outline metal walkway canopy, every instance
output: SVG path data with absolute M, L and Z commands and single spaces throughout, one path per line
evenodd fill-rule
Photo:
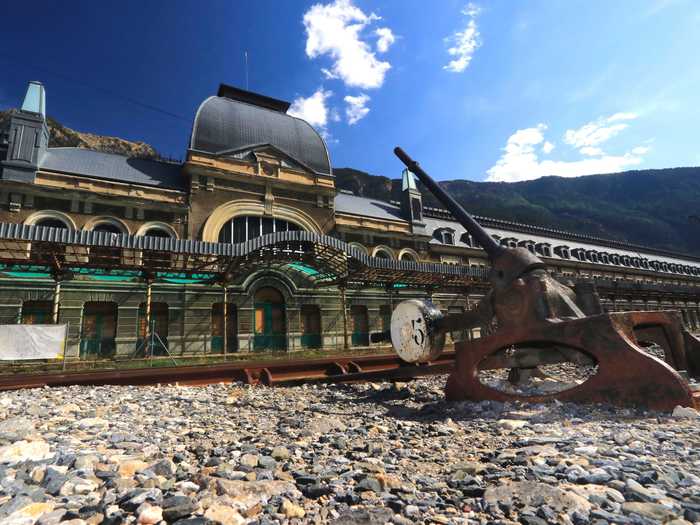
M 299 272 L 318 286 L 381 287 L 410 288 L 422 287 L 463 288 L 486 280 L 486 269 L 463 266 L 387 259 L 370 257 L 337 238 L 304 231 L 292 231 L 272 233 L 238 244 L 219 243 L 66 229 L 40 226 L 0 223 L 0 272 L 15 278 L 51 278 L 61 280 L 80 277 L 111 281 L 134 281 L 144 279 L 163 282 L 186 283 L 226 283 L 257 269 L 274 267 Z

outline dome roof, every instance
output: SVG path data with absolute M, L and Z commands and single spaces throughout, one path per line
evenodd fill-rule
M 318 133 L 305 121 L 282 112 L 249 103 L 220 96 L 212 96 L 205 100 L 200 106 L 195 117 L 190 144 L 191 149 L 216 154 L 235 152 L 262 145 L 270 145 L 278 149 L 295 161 L 318 174 L 331 175 L 330 161 L 325 143 Z

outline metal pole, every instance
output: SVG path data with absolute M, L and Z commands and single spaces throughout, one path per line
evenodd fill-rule
M 224 361 L 226 361 L 227 354 L 228 336 L 228 293 L 226 284 L 224 282 L 223 287 L 223 309 L 222 307 L 223 315 L 223 345 Z
M 66 327 L 65 337 L 64 344 L 63 355 L 62 370 L 65 371 L 66 369 L 66 355 L 68 346 L 68 342 L 70 331 L 70 321 L 68 321 Z
M 344 286 L 340 287 L 342 308 L 343 320 L 344 351 L 349 349 L 348 326 L 347 312 L 346 303 L 346 291 Z
M 299 334 L 300 346 L 300 350 L 304 349 L 303 348 L 301 343 L 301 339 L 303 336 L 302 318 L 301 305 L 298 305 L 298 326 L 297 333 Z M 293 340 L 293 349 L 294 347 L 294 338 Z M 320 311 L 319 313 L 319 318 L 320 316 Z M 320 318 L 319 320 L 319 325 L 320 323 Z
M 61 289 L 61 282 L 57 279 L 55 283 L 53 302 L 52 318 L 53 324 L 58 324 L 59 314 L 60 295 Z
M 152 354 L 153 349 L 152 342 L 151 334 L 152 330 L 151 321 L 152 293 L 152 282 L 150 278 L 147 279 L 146 302 L 145 320 L 146 328 L 146 334 L 144 334 L 144 338 L 146 341 L 149 354 Z
M 155 345 L 155 321 L 154 319 L 150 328 L 149 345 L 150 349 L 149 358 L 149 364 L 152 368 L 153 364 L 153 357 Z

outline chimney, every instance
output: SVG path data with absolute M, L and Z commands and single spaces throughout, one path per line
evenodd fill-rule
M 21 111 L 26 112 L 39 114 L 45 120 L 46 115 L 45 106 L 45 91 L 43 85 L 37 81 L 30 81 L 21 109 Z
M 412 230 L 424 227 L 423 216 L 422 196 L 420 192 L 417 188 L 414 176 L 408 169 L 404 169 L 402 173 L 402 185 L 401 208 L 402 216 L 410 222 Z
M 33 183 L 35 179 L 35 173 L 41 160 L 42 155 L 48 147 L 49 133 L 46 121 L 45 100 L 45 91 L 41 82 L 31 81 L 28 86 L 24 100 L 20 110 L 13 110 L 9 122 L 7 152 L 5 160 L 0 163 L 0 175 L 2 179 L 22 182 Z

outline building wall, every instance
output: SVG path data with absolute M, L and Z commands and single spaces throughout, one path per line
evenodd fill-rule
M 42 219 L 49 218 L 59 218 L 75 229 L 91 229 L 97 224 L 113 219 L 126 233 L 134 235 L 139 234 L 147 227 L 155 223 L 166 224 L 180 238 L 187 237 L 188 208 L 185 194 L 171 190 L 165 191 L 154 190 L 142 191 L 131 190 L 134 196 L 115 195 L 109 183 L 94 183 L 99 191 L 93 191 L 46 187 L 39 183 L 28 184 L 0 181 L 0 222 L 27 224 L 33 224 Z
M 158 223 L 172 229 L 178 238 L 217 241 L 221 225 L 237 215 L 257 215 L 290 220 L 313 232 L 333 235 L 372 255 L 399 259 L 404 253 L 417 260 L 485 268 L 489 266 L 483 250 L 435 243 L 431 236 L 417 232 L 413 224 L 402 220 L 388 220 L 334 211 L 335 184 L 331 177 L 314 174 L 292 163 L 276 151 L 262 149 L 254 153 L 254 160 L 223 158 L 189 152 L 181 174 L 190 184 L 187 192 L 95 180 L 73 175 L 37 172 L 34 184 L 0 180 L 0 222 L 31 224 L 38 216 L 63 216 L 77 229 L 90 229 L 100 220 L 116 220 L 130 234 L 140 234 L 148 224 Z M 456 314 L 474 307 L 483 296 L 486 286 L 477 286 L 466 294 L 446 291 L 403 291 L 390 293 L 383 289 L 347 289 L 345 306 L 338 288 L 319 288 L 299 276 L 271 269 L 236 276 L 227 289 L 228 302 L 236 312 L 236 353 L 251 354 L 255 352 L 255 294 L 261 287 L 272 286 L 284 296 L 286 323 L 283 352 L 304 351 L 302 307 L 316 305 L 320 314 L 321 349 L 343 351 L 346 330 L 352 346 L 359 347 L 367 344 L 351 337 L 358 320 L 352 314 L 367 312 L 367 332 L 385 331 L 387 318 L 394 305 L 405 298 L 429 298 L 446 314 Z M 87 281 L 76 279 L 63 283 L 60 297 L 59 322 L 69 324 L 68 359 L 79 358 L 87 302 L 116 303 L 117 315 L 115 344 L 116 356 L 125 358 L 136 354 L 139 337 L 139 308 L 146 300 L 146 284 Z M 221 285 L 155 283 L 152 287 L 152 302 L 168 304 L 168 348 L 173 355 L 205 355 L 218 353 L 212 334 L 212 306 L 223 301 L 224 293 Z M 691 329 L 700 330 L 699 292 L 690 302 L 685 296 L 612 287 L 601 292 L 602 305 L 608 311 L 678 309 Z M 699 288 L 700 279 L 631 268 L 614 267 L 543 257 L 551 272 L 574 278 L 604 278 L 633 283 L 671 284 Z M 26 301 L 53 301 L 54 282 L 46 280 L 0 279 L 0 323 L 20 323 L 22 307 Z M 449 333 L 447 343 L 479 336 L 479 329 Z M 387 349 L 386 343 L 370 346 Z M 347 314 L 347 329 L 344 322 L 343 307 Z

